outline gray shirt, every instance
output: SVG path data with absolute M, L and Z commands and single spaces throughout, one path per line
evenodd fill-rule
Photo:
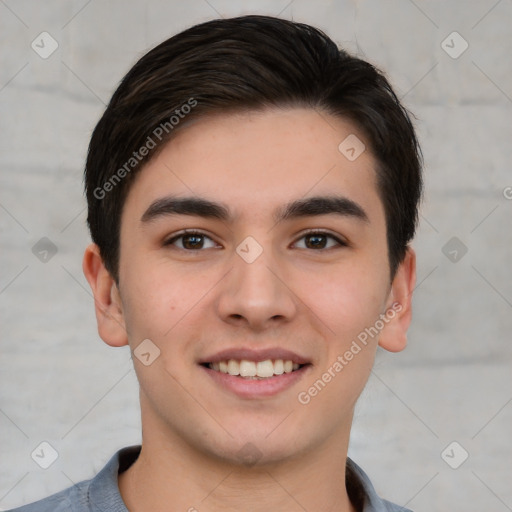
M 137 458 L 140 452 L 141 445 L 126 447 L 116 452 L 99 473 L 92 479 L 80 482 L 69 488 L 36 502 L 12 510 L 7 512 L 129 512 L 120 494 L 118 484 L 118 474 L 126 470 Z M 347 488 L 351 500 L 360 512 L 411 512 L 410 510 L 391 503 L 378 497 L 366 473 L 349 458 L 347 458 Z

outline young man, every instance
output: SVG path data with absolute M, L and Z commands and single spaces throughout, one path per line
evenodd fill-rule
M 365 512 L 407 510 L 379 498 L 366 475 L 346 454 L 355 404 L 368 379 L 378 345 L 392 352 L 403 350 L 411 317 L 411 296 L 415 281 L 415 253 L 408 245 L 414 234 L 422 186 L 421 154 L 411 121 L 382 74 L 368 63 L 345 53 L 320 31 L 306 25 L 270 17 L 246 16 L 196 25 L 162 43 L 139 60 L 122 81 L 92 135 L 85 174 L 92 243 L 85 252 L 83 268 L 94 294 L 99 334 L 109 346 L 130 346 L 140 386 L 142 445 L 119 450 L 96 477 L 18 511 L 248 511 Z

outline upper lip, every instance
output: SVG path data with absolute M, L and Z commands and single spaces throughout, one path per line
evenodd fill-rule
M 217 363 L 223 361 L 227 361 L 231 359 L 238 360 L 246 360 L 256 362 L 268 360 L 290 360 L 294 363 L 301 364 L 308 364 L 310 361 L 292 351 L 277 347 L 257 350 L 246 348 L 231 348 L 220 351 L 199 361 L 200 364 L 211 363 Z

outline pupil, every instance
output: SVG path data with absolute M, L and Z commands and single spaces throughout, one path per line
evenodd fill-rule
M 308 235 L 306 239 L 309 241 L 313 240 L 312 244 L 313 248 L 324 247 L 325 245 L 325 236 L 323 235 Z M 310 243 L 309 245 L 307 242 L 308 248 L 309 248 Z M 319 242 L 319 238 L 320 240 L 321 238 L 320 243 Z
M 184 241 L 183 245 L 187 248 L 196 248 L 201 245 L 201 238 L 203 238 L 199 235 L 187 235 L 184 237 Z M 190 243 L 190 240 L 192 240 L 192 243 Z

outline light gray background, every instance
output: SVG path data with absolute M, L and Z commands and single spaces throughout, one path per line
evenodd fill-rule
M 112 349 L 97 337 L 92 298 L 81 270 L 82 253 L 89 240 L 85 225 L 85 201 L 82 194 L 82 168 L 91 131 L 120 79 L 147 49 L 194 23 L 246 13 L 265 13 L 309 23 L 324 29 L 335 41 L 385 70 L 403 101 L 415 114 L 426 162 L 426 195 L 419 232 L 414 245 L 418 254 L 418 285 L 415 292 L 414 315 L 407 351 L 397 354 L 379 352 L 372 377 L 358 405 L 349 454 L 368 472 L 380 494 L 417 512 L 456 510 L 468 512 L 512 510 L 512 452 L 510 438 L 512 423 L 511 333 L 512 325 L 512 199 L 512 130 L 512 0 L 452 1 L 311 1 L 297 0 L 237 2 L 233 0 L 153 1 L 1 1 L 0 8 L 1 237 L 0 296 L 2 310 L 0 416 L 0 507 L 5 509 L 44 497 L 94 475 L 118 448 L 140 442 L 138 390 L 128 348 Z M 60 454 L 56 462 L 44 471 L 32 460 L 31 452 L 45 440 Z M 42 31 L 48 31 L 60 46 L 48 59 L 42 59 L 30 46 Z M 441 43 L 455 30 L 470 44 L 456 60 L 446 53 Z M 33 245 L 46 236 L 57 246 L 58 253 L 44 264 L 32 252 Z M 469 249 L 453 263 L 441 249 L 455 236 Z M 453 440 L 461 445 L 447 452 L 453 465 L 466 450 L 470 457 L 457 469 L 452 469 L 440 455 Z M 444 44 L 460 50 L 462 41 L 450 37 Z

